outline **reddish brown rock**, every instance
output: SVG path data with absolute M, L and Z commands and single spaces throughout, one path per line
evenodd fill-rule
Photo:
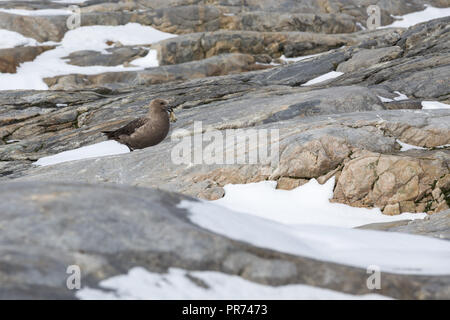
M 55 48 L 54 46 L 35 46 L 37 47 L 29 46 L 25 47 L 19 47 L 4 49 L 0 49 L 0 73 L 15 73 L 18 67 L 21 63 L 29 61 L 33 61 L 37 56 L 46 51 Z

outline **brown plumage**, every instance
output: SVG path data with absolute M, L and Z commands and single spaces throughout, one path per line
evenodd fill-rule
M 131 150 L 144 148 L 155 145 L 164 140 L 168 133 L 170 128 L 170 121 L 175 122 L 176 119 L 173 113 L 173 109 L 169 106 L 167 101 L 162 99 L 153 99 L 150 104 L 150 109 L 146 116 L 134 120 L 123 127 L 113 131 L 102 131 L 108 138 L 119 142 L 128 146 Z

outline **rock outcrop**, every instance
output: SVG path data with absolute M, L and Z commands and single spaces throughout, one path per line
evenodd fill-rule
M 0 73 L 15 73 L 17 70 L 17 68 L 21 63 L 34 60 L 37 56 L 46 51 L 55 48 L 54 46 L 26 46 L 24 47 L 20 47 L 4 49 L 0 49 Z
M 78 90 L 104 87 L 117 88 L 118 86 L 129 87 L 155 84 L 174 81 L 184 81 L 192 79 L 224 75 L 271 68 L 273 66 L 258 64 L 253 56 L 242 54 L 224 54 L 201 60 L 172 65 L 151 68 L 141 71 L 111 72 L 93 75 L 75 74 L 57 76 L 43 79 L 51 90 Z
M 426 217 L 424 220 L 415 220 L 411 221 L 407 220 L 385 223 L 378 223 L 358 227 L 362 229 L 388 231 L 430 236 L 440 239 L 450 240 L 450 210 L 446 210 Z
M 360 25 L 366 25 L 367 17 L 366 7 L 372 2 L 355 0 L 313 1 L 303 1 L 287 0 L 253 1 L 244 3 L 233 1 L 193 1 L 189 0 L 169 1 L 141 0 L 137 2 L 133 1 L 90 1 L 79 4 L 83 17 L 82 26 L 97 25 L 121 25 L 131 22 L 135 22 L 156 27 L 162 31 L 179 34 L 221 30 L 219 29 L 258 31 L 305 31 L 321 33 L 350 33 L 361 29 Z M 23 16 L 7 13 L 0 13 L 0 27 L 19 32 L 40 41 L 59 41 L 67 30 L 64 16 Z M 393 17 L 417 11 L 423 10 L 425 4 L 437 7 L 445 7 L 449 4 L 444 0 L 416 0 L 407 2 L 384 2 L 381 7 L 381 25 L 387 25 L 395 21 Z M 21 1 L 8 1 L 0 4 L 4 8 L 19 8 L 31 10 L 53 8 L 58 9 L 67 8 L 67 4 L 44 1 L 25 2 Z M 32 28 L 33 24 L 43 28 Z
M 131 188 L 127 186 L 98 186 L 85 184 L 36 182 L 32 183 L 9 182 L 0 185 L 0 220 L 2 225 L 7 225 L 0 234 L 0 299 L 74 299 L 76 291 L 67 289 L 67 266 L 78 265 L 82 271 L 82 285 L 97 289 L 99 281 L 125 272 L 137 264 L 153 272 L 164 273 L 170 266 L 190 270 L 213 270 L 239 276 L 262 284 L 277 285 L 301 283 L 357 294 L 371 293 L 366 285 L 367 275 L 366 270 L 282 253 L 229 239 L 193 224 L 188 218 L 189 213 L 177 206 L 180 201 L 189 198 L 179 194 L 144 188 Z M 418 276 L 383 273 L 383 287 L 377 293 L 403 299 L 421 298 L 435 299 L 449 297 L 450 276 Z
M 69 64 L 80 66 L 90 66 L 94 65 L 111 66 L 115 66 L 124 64 L 128 64 L 132 61 L 139 58 L 146 56 L 148 54 L 149 50 L 146 48 L 135 46 L 119 46 L 115 47 L 106 49 L 106 53 L 95 51 L 86 50 L 82 51 L 77 51 L 72 53 L 66 57 L 63 57 L 63 59 L 67 59 Z
M 187 81 L 180 69 L 185 68 L 192 78 L 269 67 L 255 63 L 253 56 L 234 54 L 122 74 L 118 73 L 90 76 L 63 76 L 45 80 L 54 88 L 97 88 L 97 93 L 91 91 L 65 92 L 23 92 L 21 98 L 14 92 L 1 92 L 3 108 L 1 134 L 4 144 L 0 149 L 6 178 L 24 175 L 23 179 L 45 179 L 124 183 L 145 186 L 157 186 L 209 199 L 218 198 L 223 192 L 222 187 L 227 183 L 243 183 L 268 179 L 278 180 L 319 178 L 323 182 L 332 175 L 338 176 L 333 200 L 357 206 L 380 207 L 387 214 L 406 212 L 433 212 L 446 209 L 448 205 L 448 188 L 445 183 L 449 170 L 448 149 L 401 152 L 396 140 L 413 145 L 430 149 L 450 144 L 449 111 L 439 110 L 413 111 L 421 106 L 418 100 L 395 101 L 397 85 L 403 88 L 398 66 L 404 66 L 417 77 L 426 72 L 427 83 L 422 86 L 423 94 L 414 91 L 415 96 L 446 100 L 448 93 L 448 78 L 443 79 L 449 68 L 441 63 L 431 67 L 438 58 L 445 62 L 445 54 L 432 50 L 436 38 L 442 38 L 442 29 L 449 18 L 445 18 L 415 27 L 425 39 L 414 42 L 424 48 L 420 56 L 406 57 L 401 51 L 415 52 L 414 46 L 399 46 L 391 34 L 392 46 L 371 49 L 354 47 L 337 49 L 303 61 L 262 71 Z M 168 98 L 178 109 L 177 129 L 192 130 L 192 121 L 202 121 L 203 130 L 225 130 L 231 128 L 280 129 L 280 162 L 273 166 L 237 165 L 225 166 L 203 165 L 186 168 L 172 164 L 169 152 L 177 143 L 168 141 L 146 152 L 123 156 L 116 160 L 107 158 L 38 169 L 25 165 L 43 156 L 103 140 L 100 131 L 117 127 L 144 112 L 147 101 L 157 97 Z M 365 87 L 366 82 L 357 85 L 343 86 L 353 75 L 391 67 L 399 72 L 388 75 L 381 83 Z M 300 86 L 308 81 L 341 66 L 354 70 L 338 78 L 309 87 Z M 127 175 L 99 168 L 115 161 L 129 162 Z M 152 169 L 138 164 L 147 161 L 165 163 L 165 168 L 144 174 L 149 178 L 141 179 L 139 175 Z M 165 80 L 185 81 L 143 87 L 135 85 L 157 83 L 164 74 Z M 367 68 L 361 57 L 373 56 L 377 63 Z M 411 58 L 423 60 L 423 64 L 409 64 Z M 385 102 L 380 97 L 391 98 L 392 102 Z M 423 28 L 437 32 L 422 33 Z
M 369 153 L 365 155 L 360 155 L 346 164 L 341 172 L 334 194 L 334 200 L 339 202 L 350 203 L 354 205 L 382 207 L 385 214 L 395 215 L 404 212 L 421 212 L 438 211 L 449 208 L 448 203 L 450 198 L 444 194 L 448 192 L 447 182 L 449 174 L 450 153 L 445 151 L 412 152 L 410 156 L 398 155 L 386 155 Z M 437 185 L 445 185 L 445 190 L 440 189 Z

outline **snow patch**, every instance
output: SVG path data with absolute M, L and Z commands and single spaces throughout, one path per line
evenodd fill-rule
M 360 23 L 361 22 L 356 22 L 356 26 L 360 28 L 360 30 L 367 30 L 367 27 Z
M 304 86 L 308 86 L 313 85 L 318 83 L 323 82 L 327 80 L 336 78 L 345 73 L 342 72 L 332 71 L 330 72 L 329 72 L 320 76 L 310 80 L 303 84 L 301 85 Z
M 316 179 L 312 179 L 307 183 L 292 190 L 285 190 L 275 189 L 277 184 L 275 181 L 267 181 L 245 184 L 229 184 L 224 187 L 225 197 L 211 202 L 234 211 L 242 212 L 281 223 L 295 225 L 324 225 L 350 228 L 373 223 L 387 222 L 412 219 L 423 219 L 427 213 L 405 213 L 394 216 L 383 215 L 379 208 L 370 209 L 353 207 L 338 203 L 333 203 L 329 201 L 333 196 L 333 191 L 336 179 L 333 177 L 321 186 Z
M 4 12 L 10 14 L 29 16 L 42 16 L 63 15 L 71 15 L 72 13 L 73 12 L 68 9 L 40 9 L 36 10 L 16 9 L 6 9 L 0 8 L 0 12 Z
M 396 142 L 400 144 L 401 148 L 400 151 L 406 151 L 414 149 L 421 150 L 429 150 L 432 148 L 426 148 L 409 144 L 403 142 L 397 139 Z M 437 149 L 449 147 L 450 145 L 450 144 L 444 144 L 446 145 L 442 145 L 433 147 L 433 149 Z
M 319 56 L 320 55 L 324 53 L 317 53 L 319 54 L 308 55 L 296 57 L 292 57 L 288 58 L 283 55 L 278 59 L 288 62 L 296 62 L 307 59 Z
M 34 39 L 25 37 L 21 34 L 19 33 L 7 30 L 0 29 L 0 37 L 1 41 L 0 44 L 0 49 L 11 48 L 19 46 L 34 46 L 38 44 L 38 42 Z
M 400 144 L 401 148 L 400 151 L 406 151 L 414 149 L 421 150 L 427 150 L 427 148 L 425 148 L 408 144 L 401 141 L 397 139 L 396 142 Z
M 352 229 L 329 226 L 307 225 L 287 225 L 229 209 L 207 201 L 192 201 L 184 200 L 177 206 L 188 210 L 190 221 L 206 229 L 233 239 L 246 242 L 256 246 L 305 257 L 357 267 L 365 269 L 371 265 L 378 265 L 382 272 L 388 272 L 400 274 L 420 274 L 437 275 L 450 274 L 450 242 L 422 236 L 380 231 Z
M 376 96 L 383 102 L 393 102 L 394 100 L 397 101 L 409 100 L 409 98 L 404 94 L 398 91 L 395 91 L 393 92 L 397 94 L 397 97 L 395 97 L 392 99 L 380 96 Z
M 46 166 L 71 161 L 84 159 L 104 156 L 122 154 L 130 152 L 129 148 L 127 146 L 113 140 L 109 140 L 95 144 L 67 151 L 62 152 L 57 154 L 45 157 L 39 159 L 32 164 L 39 166 Z
M 402 92 L 396 91 L 393 92 L 395 93 L 399 96 L 395 97 L 394 98 L 395 101 L 401 101 L 410 99 L 406 96 L 407 95 L 400 93 Z
M 151 50 L 147 56 L 138 60 L 137 67 L 111 66 L 90 66 L 84 67 L 68 64 L 63 58 L 76 51 L 89 50 L 100 51 L 104 53 L 108 53 L 105 49 L 112 47 L 107 44 L 108 41 L 115 42 L 119 42 L 125 45 L 130 45 L 149 44 L 176 36 L 171 34 L 163 32 L 148 26 L 143 26 L 136 23 L 129 23 L 121 26 L 91 26 L 81 27 L 67 32 L 61 42 L 59 46 L 52 50 L 48 50 L 37 57 L 34 61 L 22 63 L 17 69 L 16 74 L 0 74 L 0 90 L 28 89 L 33 90 L 47 90 L 48 86 L 43 80 L 43 78 L 69 74 L 96 74 L 106 72 L 135 71 L 144 69 L 148 67 L 153 67 L 158 66 L 155 52 Z
M 423 110 L 432 109 L 450 109 L 450 105 L 436 101 L 422 101 L 421 105 Z
M 106 42 L 108 41 L 115 42 L 119 42 L 125 45 L 151 44 L 163 40 L 175 37 L 176 35 L 160 31 L 152 27 L 143 25 L 136 23 L 127 23 L 129 24 L 116 26 L 85 26 L 68 31 L 65 35 L 62 41 L 63 47 L 70 51 L 91 50 L 102 51 L 109 47 Z
M 381 96 L 377 96 L 379 99 L 380 97 L 381 102 L 392 102 L 395 101 L 389 98 L 386 98 Z
M 422 11 L 412 13 L 401 16 L 393 16 L 393 17 L 402 20 L 395 21 L 390 25 L 379 27 L 382 28 L 388 28 L 392 27 L 399 28 L 399 27 L 403 28 L 407 28 L 417 24 L 439 18 L 450 16 L 450 8 L 438 8 L 426 5 L 426 9 Z
M 157 51 L 153 49 L 151 49 L 145 57 L 140 58 L 136 59 L 131 62 L 132 65 L 144 68 L 153 67 L 155 67 L 159 66 L 159 65 L 157 57 Z
M 223 300 L 248 300 L 283 299 L 287 300 L 312 299 L 344 299 L 348 300 L 373 299 L 390 299 L 387 297 L 375 294 L 359 295 L 353 295 L 307 285 L 286 285 L 274 287 L 249 281 L 237 276 L 214 271 L 190 271 L 171 267 L 165 275 L 148 271 L 141 267 L 134 267 L 126 274 L 109 278 L 100 282 L 99 287 L 114 291 L 104 291 L 100 289 L 83 288 L 75 294 L 80 299 L 157 299 L 163 299 L 188 300 L 193 299 L 208 300 L 212 299 Z M 209 288 L 200 287 L 187 276 L 201 279 Z

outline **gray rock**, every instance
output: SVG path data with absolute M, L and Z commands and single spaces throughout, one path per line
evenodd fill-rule
M 57 76 L 43 79 L 51 90 L 76 90 L 97 88 L 102 87 L 117 88 L 121 86 L 132 87 L 142 85 L 147 85 L 173 81 L 184 81 L 191 79 L 223 75 L 270 68 L 273 66 L 257 64 L 254 57 L 250 55 L 240 54 L 227 54 L 215 56 L 198 61 L 194 61 L 173 65 L 148 68 L 142 71 L 107 72 L 93 75 L 75 74 Z M 93 59 L 98 59 L 105 63 L 110 63 L 101 56 L 95 55 Z M 115 58 L 111 57 L 112 61 L 122 61 L 122 57 Z M 85 58 L 81 59 L 86 62 Z M 128 66 L 132 66 L 132 62 Z
M 121 47 L 116 47 L 105 49 L 109 53 L 104 53 L 96 51 L 88 51 L 90 50 L 72 52 L 69 56 L 62 58 L 67 59 L 69 64 L 81 66 L 91 66 L 95 65 L 110 66 L 115 66 L 129 63 L 133 60 L 147 55 L 148 49 L 136 46 L 125 46 Z
M 244 3 L 233 1 L 196 1 L 178 0 L 170 1 L 140 0 L 139 2 L 125 1 L 114 2 L 108 1 L 90 1 L 79 4 L 83 17 L 82 26 L 97 25 L 121 25 L 131 22 L 135 22 L 153 26 L 163 31 L 180 34 L 197 32 L 214 31 L 224 29 L 262 31 L 309 31 L 321 33 L 348 33 L 357 30 L 356 21 L 365 26 L 367 18 L 366 7 L 372 3 L 366 1 L 354 0 L 348 1 L 341 0 L 330 2 L 284 0 L 281 2 L 277 0 L 259 2 L 253 1 Z M 37 16 L 24 17 L 3 13 L 0 22 L 0 27 L 16 31 L 40 41 L 60 41 L 67 30 L 65 24 L 66 16 Z M 384 1 L 381 5 L 381 21 L 383 25 L 393 23 L 392 15 L 401 15 L 416 11 L 423 10 L 425 4 L 441 7 L 449 5 L 443 0 L 416 0 L 406 3 Z M 8 8 L 37 9 L 56 8 L 67 8 L 66 4 L 43 1 L 2 1 L 0 7 Z M 33 24 L 48 28 L 32 28 Z
M 377 206 L 389 214 L 404 212 L 436 212 L 426 220 L 370 225 L 362 228 L 411 233 L 449 239 L 450 150 L 440 145 L 450 144 L 450 110 L 421 110 L 421 100 L 438 100 L 450 104 L 449 18 L 438 19 L 406 29 L 384 29 L 356 32 L 357 22 L 365 24 L 368 0 L 319 1 L 273 0 L 259 1 L 211 0 L 157 0 L 123 1 L 92 0 L 81 4 L 82 25 L 119 25 L 136 22 L 181 35 L 150 46 L 159 51 L 161 66 L 140 71 L 109 73 L 88 76 L 75 74 L 45 79 L 53 91 L 0 91 L 0 298 L 74 298 L 74 292 L 66 289 L 66 266 L 76 264 L 82 267 L 82 284 L 94 288 L 105 278 L 125 273 L 132 267 L 141 266 L 153 272 L 164 273 L 171 267 L 224 272 L 263 284 L 278 285 L 301 283 L 356 294 L 368 293 L 366 270 L 295 256 L 260 248 L 213 233 L 189 222 L 188 213 L 176 206 L 190 195 L 207 199 L 217 199 L 224 196 L 224 184 L 274 180 L 284 189 L 291 189 L 315 177 L 322 184 L 334 175 L 336 180 L 333 201 L 359 206 Z M 170 155 L 179 141 L 167 139 L 155 147 L 120 155 L 75 161 L 44 167 L 36 167 L 31 163 L 41 157 L 106 140 L 101 131 L 116 128 L 145 113 L 148 102 L 156 97 L 169 99 L 179 119 L 174 128 L 188 130 L 177 134 L 178 139 L 191 139 L 193 121 L 202 121 L 204 131 L 235 129 L 279 129 L 280 160 L 262 164 L 176 164 Z M 450 278 L 384 274 L 381 294 L 402 299 L 449 299 Z M 0 28 L 16 31 L 40 41 L 60 41 L 66 32 L 66 16 L 20 16 L 0 12 Z M 66 58 L 74 65 L 132 65 L 134 59 L 144 55 L 150 47 L 111 47 L 109 56 L 98 52 L 76 52 Z M 10 72 L 22 61 L 28 61 L 40 53 L 40 47 L 3 49 L 0 69 Z M 424 0 L 407 2 L 382 1 L 382 24 L 393 22 L 392 16 L 422 10 Z M 42 1 L 0 1 L 0 7 L 29 9 L 64 8 L 65 4 Z M 343 76 L 308 87 L 301 84 L 325 73 L 336 70 L 345 72 Z M 290 64 L 275 66 L 281 54 L 290 57 L 317 53 L 321 55 Z M 411 98 L 404 101 L 382 102 L 378 96 L 394 99 L 397 90 Z M 425 149 L 401 152 L 396 139 Z M 435 6 L 448 6 L 444 0 L 426 1 Z
M 378 63 L 395 59 L 399 57 L 402 53 L 402 49 L 396 45 L 392 47 L 383 48 L 375 49 L 363 49 L 353 54 L 351 59 L 347 61 L 342 63 L 338 66 L 337 71 L 346 73 L 348 72 L 352 72 L 361 68 L 366 68 Z
M 396 232 L 430 236 L 441 239 L 450 240 L 450 210 L 446 210 L 428 216 L 422 220 L 421 219 L 410 221 L 407 220 L 388 223 L 381 223 L 371 224 L 359 227 L 360 229 L 377 230 Z
M 54 41 L 60 41 L 68 30 L 66 24 L 67 16 L 32 16 L 18 15 L 0 12 L 0 28 L 17 32 L 27 37 L 33 38 L 39 42 Z
M 367 33 L 358 33 L 351 37 L 344 35 L 318 35 L 310 33 L 264 33 L 240 31 L 223 31 L 211 33 L 197 33 L 170 39 L 155 44 L 151 47 L 157 50 L 161 65 L 175 65 L 171 67 L 150 68 L 144 71 L 104 73 L 96 75 L 81 75 L 77 74 L 58 76 L 44 79 L 51 89 L 66 90 L 100 87 L 104 87 L 114 90 L 120 88 L 141 85 L 244 72 L 270 68 L 274 66 L 266 63 L 271 61 L 271 56 L 276 57 L 283 53 L 290 56 L 326 50 L 344 44 L 363 44 L 369 37 L 377 36 L 377 42 L 372 44 L 371 48 L 388 45 L 398 40 L 399 32 L 385 29 Z M 339 64 L 351 58 L 354 48 L 348 48 L 327 52 L 314 59 L 279 68 L 275 72 L 248 75 L 255 81 L 259 81 L 265 84 L 284 84 L 296 86 L 322 74 L 336 69 Z M 135 57 L 133 52 L 128 49 L 113 48 L 114 54 L 104 55 L 95 52 L 87 53 L 75 53 L 70 57 L 72 62 L 83 65 L 98 64 L 114 64 L 123 62 L 127 65 L 133 65 L 129 61 Z M 220 55 L 229 52 L 242 52 L 247 55 L 238 54 Z M 254 62 L 265 61 L 264 64 Z M 253 58 L 246 54 L 252 54 Z
M 66 150 L 97 141 L 103 137 L 98 132 L 117 126 L 145 112 L 148 101 L 156 97 L 163 97 L 172 100 L 174 104 L 187 109 L 176 113 L 180 116 L 176 128 L 190 128 L 193 120 L 202 121 L 205 128 L 225 129 L 232 127 L 246 127 L 265 123 L 274 125 L 280 121 L 296 118 L 360 111 L 383 110 L 383 105 L 369 89 L 355 86 L 310 91 L 302 88 L 295 88 L 282 91 L 268 91 L 266 86 L 257 90 L 257 86 L 247 86 L 234 82 L 233 86 L 222 87 L 225 83 L 218 78 L 211 82 L 196 82 L 195 90 L 185 84 L 173 86 L 165 90 L 163 94 L 159 90 L 154 93 L 144 90 L 132 92 L 121 97 L 112 97 L 77 106 L 69 106 L 51 109 L 38 109 L 30 110 L 22 121 L 16 121 L 2 128 L 3 140 L 17 140 L 21 142 L 0 146 L 0 157 L 4 160 L 29 160 L 36 159 L 46 154 Z M 181 92 L 187 92 L 183 97 L 186 101 L 173 101 L 173 95 Z M 190 108 L 195 101 L 199 99 L 200 106 Z M 10 118 L 14 108 L 5 116 L 5 121 Z M 232 92 L 216 90 L 217 86 Z M 223 99 L 224 94 L 230 95 L 230 99 Z M 238 93 L 237 97 L 232 96 L 233 91 Z M 124 109 L 124 103 L 130 106 Z
M 355 32 L 357 28 L 354 17 L 346 14 L 310 13 L 290 13 L 267 11 L 253 11 L 249 12 L 239 12 L 235 14 L 225 14 L 220 18 L 222 29 L 258 31 L 262 32 L 266 31 L 300 31 L 321 33 L 334 34 Z
M 273 31 L 306 31 L 322 33 L 347 33 L 356 31 L 355 18 L 346 14 L 334 13 L 335 14 L 321 13 L 316 14 L 310 13 L 289 13 L 269 11 L 254 11 L 250 13 L 245 11 L 230 15 L 227 9 L 220 6 L 196 5 L 171 6 L 148 10 L 148 7 L 140 7 L 132 2 L 124 2 L 114 3 L 110 2 L 99 5 L 78 4 L 81 8 L 83 26 L 100 25 L 121 25 L 133 22 L 152 26 L 162 31 L 178 34 L 224 30 Z M 59 41 L 67 30 L 61 22 L 67 18 L 54 16 L 28 17 L 23 25 L 17 24 L 20 19 L 14 15 L 5 13 L 4 17 L 16 22 L 16 26 L 12 26 L 8 23 L 2 24 L 6 28 L 11 28 L 20 33 L 25 34 L 39 41 L 50 38 L 54 41 Z M 27 3 L 8 4 L 3 1 L 0 6 L 34 9 L 52 8 L 68 8 L 62 4 L 48 3 L 39 5 Z M 64 28 L 61 34 L 50 33 L 29 29 L 27 25 L 34 22 L 51 26 L 55 25 Z
M 237 52 L 249 54 L 267 54 L 273 57 L 278 57 L 283 54 L 289 57 L 309 54 L 326 51 L 349 43 L 353 43 L 354 40 L 347 36 L 343 35 L 330 35 L 301 32 L 265 32 L 243 31 L 228 31 L 222 30 L 217 32 L 198 33 L 183 35 L 161 41 L 153 46 L 158 52 L 158 56 L 161 64 L 176 64 L 194 60 L 198 60 L 222 53 Z
M 384 62 L 379 63 L 344 75 L 334 81 L 332 85 L 347 85 L 351 84 L 384 86 L 392 91 L 400 91 L 412 98 L 429 99 L 445 101 L 449 100 L 450 75 L 450 69 L 449 65 L 450 61 L 450 38 L 449 25 L 450 17 L 445 17 L 427 22 L 411 27 L 401 35 L 397 44 L 403 51 L 403 57 Z
M 342 50 L 322 54 L 319 56 L 312 59 L 308 59 L 307 61 L 301 61 L 291 65 L 284 66 L 262 73 L 256 75 L 250 80 L 252 81 L 268 85 L 276 84 L 281 85 L 298 86 L 305 83 L 310 80 L 336 69 L 336 66 L 345 61 L 351 57 L 350 53 Z
M 297 63 L 262 71 L 142 87 L 131 86 L 114 88 L 115 77 L 120 75 L 113 75 L 101 92 L 106 95 L 87 103 L 66 106 L 61 108 L 39 108 L 48 103 L 46 94 L 30 96 L 34 109 L 23 111 L 23 106 L 15 102 L 15 96 L 7 92 L 2 99 L 9 113 L 5 114 L 2 136 L 5 144 L 0 147 L 1 160 L 8 162 L 20 161 L 20 165 L 11 164 L 5 165 L 5 179 L 26 175 L 23 179 L 73 180 L 95 182 L 108 182 L 161 187 L 209 199 L 223 196 L 222 186 L 227 183 L 244 183 L 268 179 L 280 180 L 317 178 L 323 181 L 332 174 L 339 174 L 355 156 L 369 159 L 389 153 L 395 153 L 389 160 L 404 159 L 415 166 L 426 165 L 428 174 L 419 177 L 421 192 L 416 202 L 402 200 L 401 204 L 388 202 L 397 197 L 396 193 L 383 196 L 381 200 L 371 199 L 373 192 L 370 186 L 365 189 L 369 197 L 360 204 L 361 195 L 352 196 L 349 201 L 341 194 L 334 198 L 355 205 L 376 205 L 388 212 L 393 205 L 400 206 L 398 211 L 445 210 L 445 201 L 433 198 L 430 184 L 448 171 L 448 155 L 445 151 L 397 153 L 400 148 L 395 139 L 418 146 L 430 148 L 448 144 L 449 130 L 446 120 L 448 111 L 410 112 L 404 110 L 382 111 L 386 109 L 421 108 L 419 100 L 397 103 L 383 103 L 376 95 L 395 98 L 393 91 L 401 88 L 403 79 L 397 75 L 384 72 L 383 67 L 392 66 L 407 72 L 417 69 L 430 73 L 431 77 L 438 80 L 445 76 L 445 58 L 432 52 L 426 60 L 420 56 L 400 57 L 352 72 L 334 80 L 311 87 L 297 87 L 320 74 L 333 70 L 349 59 L 358 60 L 358 52 L 380 54 L 379 48 L 388 47 L 380 51 L 399 50 L 392 46 L 401 38 L 401 33 L 383 31 L 379 40 L 361 49 L 359 45 L 331 51 Z M 128 163 L 126 167 L 133 168 L 125 177 L 114 169 L 104 169 L 112 160 L 100 160 L 92 165 L 91 160 L 47 168 L 24 170 L 24 165 L 43 156 L 101 141 L 103 137 L 99 132 L 106 129 L 114 129 L 142 113 L 148 101 L 156 97 L 167 98 L 178 108 L 179 121 L 176 128 L 190 129 L 194 120 L 203 122 L 204 130 L 236 128 L 281 128 L 282 153 L 280 166 L 268 168 L 261 166 L 232 166 L 223 170 L 218 166 L 203 165 L 192 167 L 173 167 L 168 152 L 177 142 L 162 143 L 165 149 L 152 148 L 151 156 L 144 156 L 166 166 L 156 173 L 138 163 L 145 163 L 139 154 L 117 156 L 117 163 Z M 374 86 L 342 86 L 345 81 L 353 81 L 360 75 L 364 77 L 374 70 L 386 80 Z M 428 75 L 427 85 L 435 91 L 424 91 L 423 95 L 432 98 L 439 93 L 445 98 L 445 86 L 433 86 Z M 358 33 L 354 41 L 359 43 L 373 33 Z M 431 23 L 430 28 L 441 29 L 444 19 Z M 136 75 L 132 74 L 120 80 L 125 83 L 136 79 Z M 163 69 L 156 68 L 143 72 L 153 75 Z M 419 34 L 426 42 L 432 36 L 423 32 Z M 417 65 L 409 64 L 414 59 L 422 62 Z M 341 185 L 339 193 L 349 192 Z M 182 65 L 164 66 L 179 69 Z M 82 172 L 73 178 L 72 171 Z M 158 81 L 150 75 L 148 81 Z M 403 170 L 393 170 L 396 176 Z M 16 172 L 7 168 L 18 168 Z M 414 50 L 414 44 L 408 50 Z
M 275 285 L 302 283 L 357 294 L 370 293 L 366 285 L 367 274 L 366 270 L 294 256 L 256 247 L 215 234 L 189 222 L 186 212 L 176 205 L 187 196 L 150 189 L 65 183 L 60 184 L 38 182 L 34 183 L 8 183 L 0 185 L 0 267 L 0 299 L 61 299 L 74 298 L 74 291 L 67 290 L 66 283 L 67 275 L 66 270 L 69 265 L 80 265 L 82 286 L 96 288 L 101 280 L 116 275 L 125 273 L 134 266 L 141 266 L 152 272 L 164 273 L 170 266 L 191 270 L 213 270 L 241 276 L 246 279 L 264 284 Z M 377 293 L 401 299 L 416 298 L 427 299 L 448 298 L 449 276 L 411 276 L 383 273 L 383 287 Z
M 287 57 L 293 57 L 307 55 L 322 52 L 347 45 L 362 45 L 370 39 L 377 38 L 373 45 L 377 47 L 393 43 L 399 39 L 401 33 L 401 29 L 383 29 L 367 32 L 361 32 L 350 34 L 326 34 L 307 32 L 277 32 L 231 31 L 222 30 L 213 32 L 187 34 L 161 41 L 151 47 L 158 49 L 158 56 L 160 64 L 173 64 L 202 59 L 223 53 L 237 52 L 254 55 L 259 54 L 266 54 L 274 58 L 278 58 L 283 54 Z

